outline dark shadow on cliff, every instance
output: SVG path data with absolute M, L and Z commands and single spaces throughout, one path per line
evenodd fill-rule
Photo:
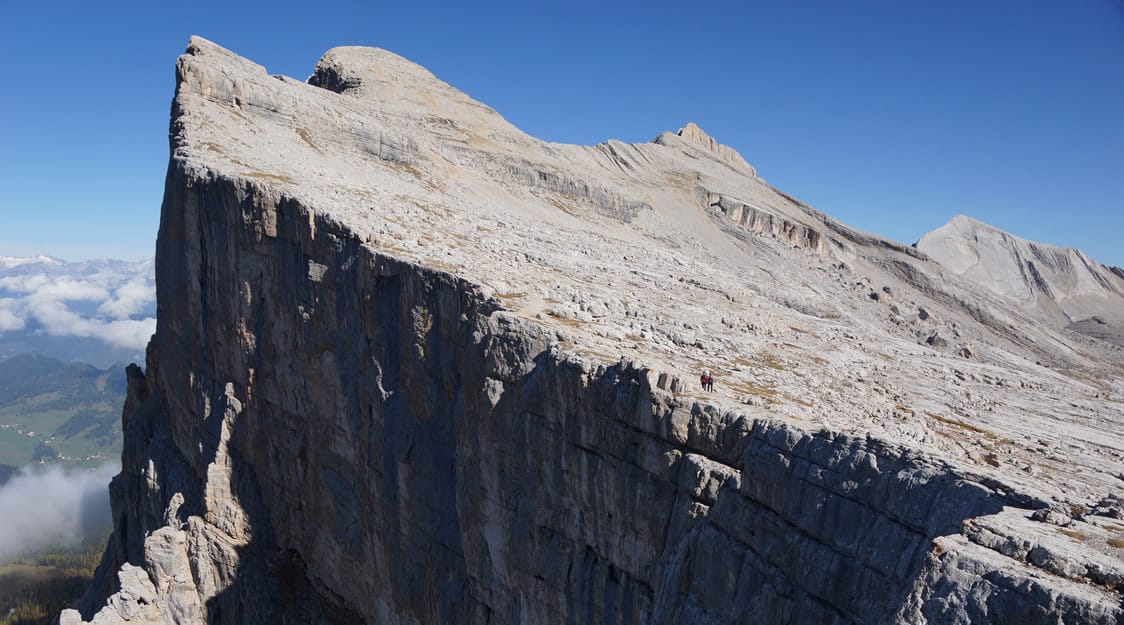
M 607 366 L 578 362 L 546 347 L 557 338 L 535 323 L 504 313 L 472 285 L 449 274 L 377 254 L 325 219 L 316 219 L 315 237 L 308 232 L 311 211 L 284 197 L 275 208 L 275 237 L 260 237 L 262 203 L 253 191 L 219 179 L 195 188 L 194 210 L 213 213 L 178 225 L 168 216 L 186 212 L 183 197 L 166 196 L 157 263 L 160 326 L 149 359 L 149 378 L 131 370 L 124 468 L 113 486 L 118 540 L 106 562 L 144 564 L 144 536 L 162 526 L 169 499 L 178 491 L 185 497 L 175 519 L 207 518 L 208 467 L 229 465 L 229 494 L 241 539 L 229 563 L 213 558 L 221 591 L 205 604 L 208 623 L 360 623 L 379 619 L 379 610 L 423 623 L 517 623 L 532 609 L 571 625 L 602 623 L 876 623 L 899 610 L 922 574 L 934 537 L 957 534 L 963 520 L 1027 503 L 928 459 L 871 439 L 815 432 L 683 401 L 651 388 L 647 372 L 625 363 Z M 725 477 L 713 495 L 693 493 L 694 470 L 712 465 L 716 473 L 741 471 L 740 482 Z M 167 189 L 187 186 L 173 164 Z M 503 576 L 518 575 L 521 596 Z M 197 242 L 197 257 L 177 248 Z M 161 383 L 182 394 L 166 398 Z M 223 545 L 196 545 L 199 554 Z M 674 436 L 671 421 L 687 422 Z

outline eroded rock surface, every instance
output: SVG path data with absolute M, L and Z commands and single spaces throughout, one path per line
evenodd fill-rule
M 265 623 L 1124 623 L 1120 586 L 1124 522 L 1111 512 L 1124 483 L 1121 358 L 1038 322 L 1002 298 L 957 277 L 913 249 L 851 229 L 763 183 L 745 160 L 692 125 L 649 144 L 558 145 L 539 142 L 414 64 L 381 49 L 341 48 L 326 53 L 307 84 L 275 75 L 197 37 L 178 61 L 170 159 L 157 250 L 158 325 L 144 371 L 130 369 L 122 473 L 112 483 L 115 531 L 92 594 L 62 622 Z M 696 381 L 703 368 L 716 372 L 716 392 L 703 394 Z

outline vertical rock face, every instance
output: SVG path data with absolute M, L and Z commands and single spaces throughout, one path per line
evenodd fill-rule
M 111 485 L 116 529 L 86 605 L 63 614 L 64 623 L 574 623 L 1122 623 L 1120 550 L 1094 548 L 1118 527 L 1110 513 L 1081 520 L 1050 512 L 1089 539 L 1080 542 L 1035 518 L 1060 502 L 1053 485 L 1014 481 L 865 425 L 831 428 L 746 405 L 734 391 L 740 369 L 724 372 L 714 398 L 689 395 L 672 355 L 610 348 L 614 318 L 645 319 L 643 298 L 625 304 L 577 302 L 535 314 L 508 268 L 510 249 L 546 255 L 551 242 L 511 243 L 503 224 L 529 242 L 537 231 L 585 218 L 597 225 L 567 244 L 609 258 L 594 242 L 612 228 L 647 229 L 646 245 L 655 247 L 673 206 L 692 206 L 694 189 L 667 201 L 595 173 L 600 166 L 639 173 L 668 157 L 668 146 L 549 146 L 520 135 L 497 115 L 402 59 L 381 51 L 347 48 L 326 55 L 309 85 L 278 77 L 208 42 L 194 38 L 180 64 L 157 258 L 158 324 L 144 371 L 130 369 L 122 472 Z M 731 206 L 813 225 L 793 204 L 758 207 L 770 193 L 750 173 Z M 647 278 L 667 319 L 638 329 L 653 338 L 682 325 L 676 288 Z M 502 202 L 557 207 L 557 216 L 485 221 L 479 212 Z M 632 223 L 601 209 L 599 196 L 645 201 Z M 523 172 L 569 171 L 567 185 L 530 185 Z M 461 223 L 431 194 L 447 194 L 474 218 Z M 603 281 L 644 270 L 638 264 L 597 269 Z M 411 134 L 417 117 L 454 139 Z M 435 259 L 419 235 L 446 237 Z M 623 235 L 606 249 L 629 257 L 632 243 Z M 815 323 L 785 306 L 784 323 Z M 860 261 L 853 241 L 830 248 Z M 806 262 L 838 263 L 821 249 Z M 500 180 L 512 195 L 487 194 Z M 689 218 L 709 224 L 705 205 Z M 808 252 L 780 241 L 786 255 Z M 546 272 L 527 280 L 564 280 Z M 329 119 L 348 128 L 332 135 Z

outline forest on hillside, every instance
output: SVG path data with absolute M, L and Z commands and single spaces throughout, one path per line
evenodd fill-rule
M 18 556 L 10 562 L 0 564 L 0 625 L 47 625 L 57 622 L 58 614 L 63 608 L 71 606 L 87 589 L 104 551 L 109 531 L 107 528 L 98 532 L 92 532 L 79 544 L 73 547 L 54 547 Z

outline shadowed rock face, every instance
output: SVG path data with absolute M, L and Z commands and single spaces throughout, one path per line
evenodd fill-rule
M 178 65 L 172 144 L 157 252 L 158 325 L 144 371 L 130 369 L 122 472 L 112 485 L 116 529 L 90 596 L 63 623 L 599 623 L 1121 623 L 1122 552 L 1108 542 L 1124 525 L 1110 493 L 1118 434 L 1076 451 L 1042 443 L 1055 458 L 1080 462 L 1081 475 L 1043 476 L 1045 461 L 1023 471 L 1026 440 L 1011 419 L 935 403 L 967 389 L 989 402 L 1039 402 L 1049 412 L 1067 398 L 1082 398 L 1060 433 L 1071 443 L 1112 416 L 1119 387 L 1096 388 L 1022 361 L 1050 356 L 1062 363 L 1085 357 L 1106 370 L 1116 364 L 1045 328 L 1004 334 L 1016 310 L 952 277 L 907 248 L 854 231 L 764 185 L 740 156 L 690 127 L 650 145 L 563 146 L 538 142 L 414 64 L 377 49 L 341 48 L 324 55 L 309 85 L 276 76 L 208 42 L 194 38 Z M 688 380 L 704 365 L 718 374 L 718 393 L 703 396 Z M 1034 432 L 1059 426 L 1046 415 L 1019 411 Z M 941 328 L 954 340 L 942 352 L 923 339 Z M 871 343 L 899 357 L 896 367 L 880 367 Z M 984 355 L 968 361 L 952 352 L 968 340 Z M 947 381 L 925 365 L 955 363 Z M 1007 392 L 1016 374 L 1033 383 Z

